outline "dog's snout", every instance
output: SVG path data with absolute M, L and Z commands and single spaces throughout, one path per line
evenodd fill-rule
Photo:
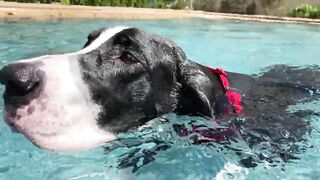
M 6 86 L 6 94 L 10 96 L 23 96 L 33 91 L 34 88 L 40 85 L 41 81 L 41 74 L 39 69 L 36 64 L 26 63 L 17 63 L 15 64 L 11 64 L 4 67 L 0 72 L 0 83 Z

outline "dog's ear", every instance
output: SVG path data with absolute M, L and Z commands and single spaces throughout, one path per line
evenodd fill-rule
M 100 36 L 100 34 L 107 28 L 100 28 L 100 29 L 93 31 L 87 36 L 87 41 L 84 46 L 83 48 L 87 47 L 88 46 L 96 39 Z
M 200 65 L 187 59 L 185 53 L 179 47 L 175 48 L 175 53 L 178 59 L 177 70 L 177 80 L 180 85 L 180 89 L 178 101 L 178 105 L 176 111 L 178 114 L 201 115 L 210 117 L 214 116 L 215 101 L 214 96 L 214 89 L 213 84 L 210 79 L 206 74 L 204 68 Z

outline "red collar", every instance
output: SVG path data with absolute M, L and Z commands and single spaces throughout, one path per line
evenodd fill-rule
M 192 129 L 190 130 L 187 129 L 184 124 L 181 125 L 177 124 L 173 124 L 174 129 L 179 136 L 187 136 L 193 133 L 190 137 L 194 144 L 198 144 L 210 142 L 219 142 L 228 141 L 234 135 L 238 128 L 238 127 L 234 125 L 230 127 L 220 128 L 215 128 L 217 129 L 211 128 L 205 129 L 201 126 L 197 126 L 191 123 Z M 234 113 L 237 115 L 241 115 L 243 108 L 241 104 L 241 95 L 235 91 L 231 91 L 231 87 L 227 77 L 227 73 L 222 69 L 218 69 L 208 67 L 208 69 L 219 77 L 220 82 L 224 89 L 225 94 L 226 94 L 229 105 L 225 110 L 224 114 L 227 115 Z M 214 122 L 219 124 L 219 120 L 215 118 Z
M 239 115 L 242 111 L 243 110 L 243 106 L 241 104 L 242 98 L 241 100 L 241 95 L 237 92 L 231 90 L 231 88 L 230 83 L 229 83 L 227 74 L 223 69 L 215 68 L 208 67 L 208 68 L 212 73 L 216 74 L 220 78 L 220 82 L 224 89 L 225 95 L 226 93 L 227 99 L 228 101 L 231 106 L 230 108 L 227 108 L 225 114 L 235 113 Z

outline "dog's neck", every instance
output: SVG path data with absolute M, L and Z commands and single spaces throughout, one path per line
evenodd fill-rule
M 203 71 L 210 79 L 213 84 L 213 89 L 212 89 L 215 101 L 215 115 L 218 117 L 223 115 L 234 114 L 238 115 L 242 113 L 243 107 L 241 104 L 241 95 L 237 92 L 231 90 L 231 85 L 229 82 L 227 73 L 223 69 L 207 67 L 202 65 L 200 65 Z

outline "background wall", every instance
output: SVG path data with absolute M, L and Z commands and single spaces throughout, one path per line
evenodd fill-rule
M 209 11 L 214 11 L 230 13 L 254 14 L 273 15 L 287 15 L 289 9 L 294 8 L 302 4 L 320 5 L 320 0 L 193 0 L 194 3 L 193 8 L 195 9 Z

